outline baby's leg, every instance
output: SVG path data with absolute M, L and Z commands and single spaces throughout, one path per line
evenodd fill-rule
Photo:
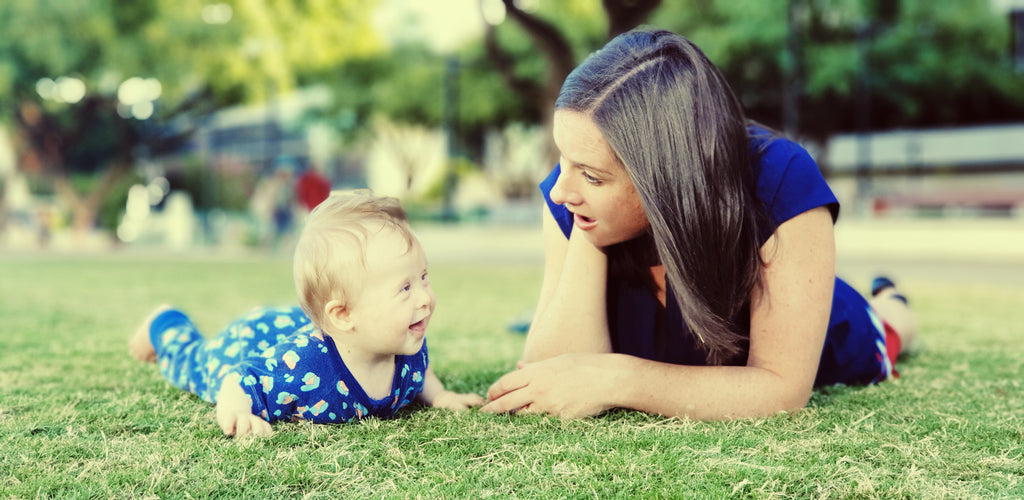
M 206 366 L 211 350 L 206 348 L 207 342 L 186 314 L 173 308 L 164 308 L 155 314 L 149 324 L 149 340 L 156 356 L 159 371 L 172 385 L 192 393 L 209 402 L 214 402 L 209 386 L 210 374 Z
M 913 350 L 917 334 L 917 322 L 909 308 L 905 298 L 899 292 L 893 284 L 874 290 L 874 296 L 869 299 L 869 304 L 888 324 L 894 328 L 899 335 L 901 343 L 900 354 L 906 353 Z
M 150 332 L 153 320 L 163 312 L 172 308 L 168 305 L 164 304 L 157 307 L 153 312 L 149 314 L 136 330 L 129 342 L 129 353 L 136 359 L 143 362 L 152 363 L 156 363 L 157 359 L 157 355 L 150 338 Z

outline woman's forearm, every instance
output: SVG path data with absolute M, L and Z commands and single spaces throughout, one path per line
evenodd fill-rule
M 684 416 L 699 420 L 712 420 L 762 417 L 803 408 L 811 395 L 810 387 L 802 387 L 766 369 L 747 366 L 687 366 L 667 364 L 624 355 L 609 355 L 607 387 L 617 389 L 607 391 L 611 406 L 628 408 L 666 416 Z
M 607 324 L 606 301 L 607 256 L 580 235 L 574 234 L 569 242 L 564 263 L 552 293 L 539 304 L 528 335 L 524 351 L 524 360 L 535 361 L 566 353 L 579 352 L 611 352 L 611 347 Z

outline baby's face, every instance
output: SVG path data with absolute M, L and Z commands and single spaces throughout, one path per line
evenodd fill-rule
M 385 356 L 402 354 L 411 356 L 421 349 L 428 323 L 434 309 L 436 301 L 427 273 L 427 264 L 425 255 L 417 240 L 410 248 L 403 236 L 393 229 L 386 228 L 369 236 L 366 248 L 366 271 L 363 288 L 354 302 L 350 313 L 356 329 L 355 342 L 351 347 L 364 350 L 366 354 Z

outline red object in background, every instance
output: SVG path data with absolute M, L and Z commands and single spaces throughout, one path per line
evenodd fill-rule
M 313 168 L 307 168 L 305 172 L 299 177 L 296 183 L 296 197 L 305 209 L 309 212 L 329 196 L 331 188 L 330 182 Z

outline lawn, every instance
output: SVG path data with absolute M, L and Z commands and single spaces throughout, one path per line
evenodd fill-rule
M 289 263 L 281 259 L 223 258 L 0 256 L 0 498 L 93 497 L 97 498 L 208 497 L 235 498 L 420 497 L 427 498 L 672 497 L 927 498 L 1024 497 L 1024 401 L 1020 378 L 1024 355 L 1020 325 L 1024 315 L 1024 287 L 904 282 L 921 319 L 925 349 L 899 366 L 902 378 L 871 387 L 832 387 L 816 392 L 807 410 L 754 421 L 700 422 L 616 410 L 595 418 L 565 421 L 541 416 L 498 416 L 412 407 L 397 419 L 331 426 L 278 424 L 272 439 L 232 439 L 221 436 L 210 405 L 163 382 L 154 367 L 129 358 L 125 342 L 141 318 L 157 303 L 172 302 L 190 312 L 208 335 L 254 305 L 293 303 Z M 507 321 L 532 305 L 541 277 L 537 267 L 437 264 L 430 270 L 440 304 L 429 331 L 433 367 L 449 388 L 483 393 L 491 381 L 514 366 L 524 338 L 506 331 Z

